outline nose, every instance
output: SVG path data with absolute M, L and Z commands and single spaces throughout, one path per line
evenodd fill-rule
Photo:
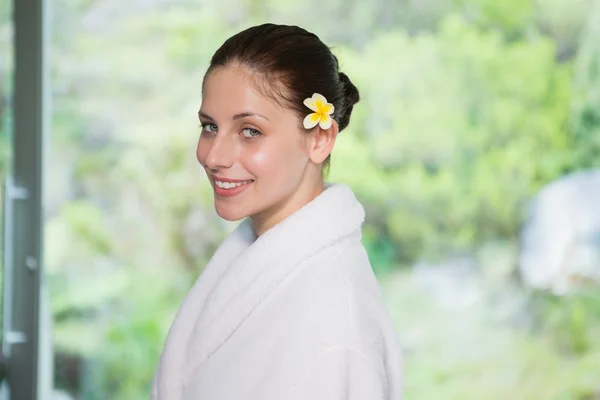
M 199 147 L 203 146 L 207 147 L 206 157 L 203 165 L 213 171 L 230 168 L 233 164 L 235 159 L 235 144 L 233 140 L 226 135 L 217 135 L 203 143 L 201 138 Z

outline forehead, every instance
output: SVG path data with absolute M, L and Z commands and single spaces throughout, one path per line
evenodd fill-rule
M 210 72 L 207 76 L 204 83 L 202 98 L 202 110 L 208 113 L 223 116 L 234 115 L 240 112 L 255 112 L 267 114 L 275 114 L 285 112 L 275 100 L 258 90 L 257 81 L 248 70 L 242 67 L 229 67 L 218 67 Z

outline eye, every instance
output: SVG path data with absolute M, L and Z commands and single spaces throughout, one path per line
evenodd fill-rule
M 243 136 L 247 138 L 254 138 L 260 136 L 262 133 L 256 129 L 252 128 L 244 128 L 242 131 Z
M 218 128 L 214 123 L 204 123 L 206 124 L 201 124 L 202 130 L 202 132 L 211 133 L 217 132 Z

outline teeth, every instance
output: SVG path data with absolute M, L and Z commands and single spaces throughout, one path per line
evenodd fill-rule
M 242 185 L 247 184 L 251 182 L 251 180 L 247 180 L 247 181 L 232 183 L 234 182 L 224 182 L 216 180 L 215 179 L 215 184 L 220 188 L 225 189 L 229 189 L 241 186 Z

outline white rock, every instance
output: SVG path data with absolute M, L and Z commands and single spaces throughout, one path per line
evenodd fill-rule
M 585 283 L 600 283 L 600 169 L 580 172 L 565 176 L 544 187 L 530 204 L 527 220 L 521 235 L 521 247 L 519 259 L 519 269 L 523 280 L 529 287 L 551 291 L 558 295 L 572 292 Z

